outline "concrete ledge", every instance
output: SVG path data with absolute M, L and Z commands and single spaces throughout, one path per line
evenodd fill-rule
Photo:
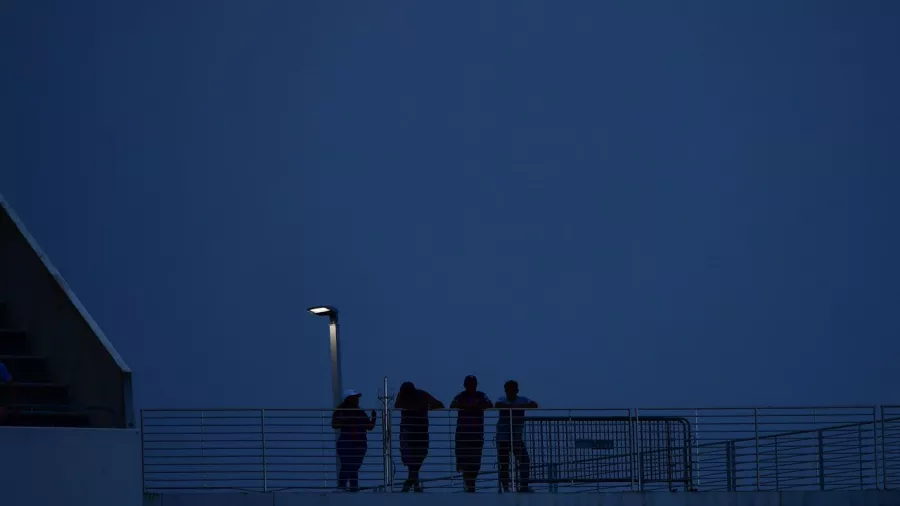
M 40 428 L 0 427 L 0 503 L 4 506 L 53 506 L 92 505 L 139 506 L 141 502 L 141 440 L 138 430 L 115 429 Z
M 472 494 L 435 493 L 429 494 L 371 494 L 253 493 L 242 494 L 238 493 L 168 493 L 153 497 L 145 497 L 143 506 L 391 506 L 395 505 L 448 506 L 466 505 L 479 506 L 603 506 L 900 506 L 900 491 L 791 491 L 787 492 L 735 492 L 666 493 L 662 492 L 647 493 L 567 494 Z

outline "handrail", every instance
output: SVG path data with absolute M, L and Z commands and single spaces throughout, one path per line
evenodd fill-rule
M 776 439 L 782 437 L 787 437 L 797 435 L 815 433 L 825 431 L 830 431 L 856 427 L 870 424 L 875 425 L 883 422 L 888 423 L 896 421 L 900 421 L 900 417 L 886 419 L 880 419 L 863 422 L 858 422 L 841 425 L 829 426 L 818 428 L 784 432 L 756 437 L 750 437 L 709 443 L 705 443 L 699 446 L 713 446 L 727 442 L 731 443 L 748 442 L 766 439 Z
M 900 459 L 898 416 L 873 417 L 875 406 L 852 407 L 693 409 L 689 412 L 646 408 L 638 410 L 534 409 L 525 418 L 525 443 L 531 458 L 532 486 L 570 491 L 665 490 L 682 487 L 686 490 L 759 490 L 881 488 L 898 481 L 896 461 Z M 329 490 L 335 488 L 334 443 L 330 422 L 332 409 L 299 408 L 248 409 L 218 408 L 196 410 L 144 410 L 145 486 L 146 490 Z M 381 437 L 369 436 L 367 457 L 360 473 L 360 490 L 399 490 L 407 475 L 395 426 L 400 410 L 383 407 L 376 433 L 388 422 Z M 442 490 L 458 490 L 461 486 L 460 471 L 453 472 L 455 410 L 440 410 L 431 413 L 431 445 L 419 483 Z M 493 439 L 498 408 L 486 412 L 483 456 L 478 489 L 497 491 L 501 470 Z M 511 479 L 517 481 L 517 462 L 511 458 Z M 585 438 L 598 444 L 579 445 L 575 442 Z M 539 430 L 529 423 L 543 423 Z M 545 430 L 543 440 L 535 434 Z

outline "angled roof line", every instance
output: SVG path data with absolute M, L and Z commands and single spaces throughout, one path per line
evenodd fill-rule
M 32 235 L 30 234 L 4 197 L 0 193 L 0 206 L 9 217 L 48 271 L 98 339 L 122 371 L 126 373 L 132 372 L 109 340 L 69 286 L 59 271 L 55 268 Z

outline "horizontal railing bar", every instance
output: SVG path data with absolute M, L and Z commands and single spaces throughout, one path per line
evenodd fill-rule
M 857 488 L 880 488 L 896 474 L 895 441 L 900 442 L 900 417 L 889 418 L 885 409 L 880 420 L 871 406 L 768 407 L 758 408 L 643 408 L 639 410 L 552 409 L 530 410 L 524 434 L 532 457 L 532 484 L 557 484 L 561 491 L 628 490 L 640 479 L 645 490 L 666 490 L 678 483 L 700 489 L 818 489 L 823 478 L 827 489 L 839 489 L 846 483 Z M 336 477 L 334 432 L 330 425 L 331 409 L 220 409 L 216 410 L 155 410 L 144 419 L 145 486 L 188 484 L 189 490 L 212 490 L 223 482 L 232 484 L 227 489 L 305 490 L 307 481 L 322 484 L 313 490 L 333 489 Z M 453 468 L 455 410 L 445 410 L 446 417 L 434 412 L 429 423 L 431 447 L 421 482 L 436 490 L 461 490 L 461 475 L 433 478 L 429 474 Z M 404 473 L 398 461 L 398 431 L 380 437 L 369 435 L 368 453 L 360 476 L 362 489 L 378 490 L 400 486 Z M 503 410 L 490 410 L 485 418 L 483 466 L 478 485 L 487 489 L 496 488 L 497 467 L 495 421 Z M 382 410 L 379 426 L 398 423 L 400 410 Z M 615 451 L 575 446 L 580 440 L 597 441 Z M 379 486 L 366 486 L 383 480 Z
M 866 410 L 859 413 L 861 415 L 872 415 L 873 405 L 837 405 L 815 406 L 790 406 L 762 405 L 760 406 L 732 406 L 699 408 L 695 407 L 647 408 L 611 408 L 607 409 L 587 408 L 540 408 L 529 411 L 567 411 L 576 412 L 580 411 L 605 412 L 629 412 L 633 411 L 639 414 L 642 411 L 679 411 L 684 412 L 737 411 L 769 410 L 798 411 L 853 409 Z M 254 408 L 237 407 L 233 408 L 143 408 L 141 413 L 197 413 L 242 412 L 265 412 L 267 416 L 271 413 L 296 412 L 332 412 L 335 408 Z M 841 416 L 841 413 L 832 413 L 822 412 L 817 416 Z M 495 411 L 507 408 L 490 408 Z M 454 411 L 454 409 L 447 408 L 443 411 Z M 900 409 L 899 405 L 889 407 Z

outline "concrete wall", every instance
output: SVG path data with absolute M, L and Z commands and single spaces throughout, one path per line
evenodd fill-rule
M 11 319 L 22 329 L 27 330 L 36 355 L 46 356 L 55 382 L 67 384 L 73 404 L 91 411 L 91 426 L 96 427 L 134 427 L 134 416 L 131 404 L 131 372 L 56 270 L 0 195 L 0 299 L 7 302 Z
M 137 430 L 108 429 L 34 428 L 0 427 L 0 503 L 4 506 L 48 506 L 97 505 L 140 506 L 142 502 L 140 434 Z
M 404 505 L 417 506 L 595 506 L 900 506 L 900 491 L 883 492 L 867 491 L 829 492 L 800 492 L 674 493 L 658 492 L 654 493 L 562 494 L 450 494 L 446 493 L 402 494 L 333 494 L 321 495 L 305 493 L 247 494 L 167 494 L 144 498 L 144 506 L 399 506 Z

